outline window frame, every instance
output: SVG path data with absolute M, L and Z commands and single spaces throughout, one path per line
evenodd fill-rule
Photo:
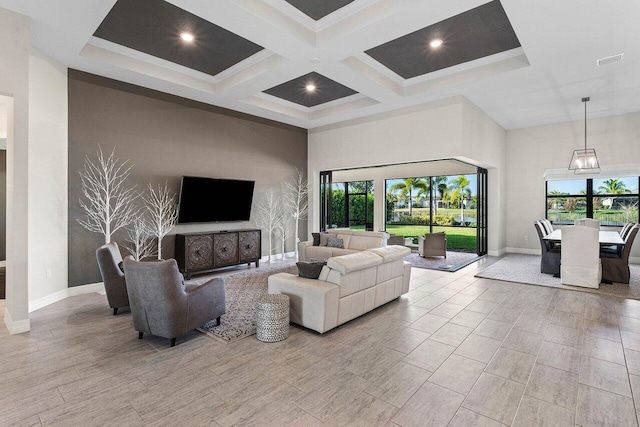
M 586 218 L 593 218 L 594 214 L 594 198 L 611 197 L 635 197 L 638 204 L 638 217 L 633 220 L 640 223 L 640 176 L 636 177 L 637 176 L 620 176 L 616 177 L 612 176 L 610 177 L 595 178 L 596 179 L 609 178 L 613 179 L 630 178 L 635 178 L 638 182 L 638 191 L 634 193 L 611 194 L 605 193 L 601 194 L 594 192 L 593 184 L 594 178 L 554 180 L 545 180 L 545 218 L 549 220 L 549 200 L 557 199 L 576 198 L 584 198 L 586 202 Z M 582 180 L 586 181 L 586 194 L 549 195 L 548 185 L 550 181 L 582 181 Z M 615 225 L 602 224 L 603 227 L 620 227 L 625 224 Z M 561 222 L 554 224 L 563 225 L 572 225 L 568 223 Z

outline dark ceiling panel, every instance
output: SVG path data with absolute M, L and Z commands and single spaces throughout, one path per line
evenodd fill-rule
M 316 21 L 355 1 L 353 0 L 285 0 L 289 3 Z
M 519 47 L 520 43 L 500 2 L 496 0 L 483 5 L 373 48 L 364 52 L 405 79 L 411 78 L 487 56 Z M 444 42 L 439 48 L 431 48 L 428 43 L 434 39 L 440 39 Z
M 266 93 L 306 107 L 311 107 L 358 93 L 347 87 L 316 72 L 312 72 L 264 91 Z M 314 92 L 309 92 L 305 89 L 308 84 L 313 84 L 316 88 Z
M 141 52 L 197 70 L 210 75 L 215 75 L 262 50 L 262 47 L 216 25 L 162 0 L 118 0 L 95 32 L 94 36 L 122 45 Z M 196 37 L 192 43 L 185 43 L 179 36 L 181 32 L 190 32 Z

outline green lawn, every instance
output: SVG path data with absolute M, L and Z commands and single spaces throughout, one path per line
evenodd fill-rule
M 476 249 L 476 228 L 468 227 L 454 227 L 434 226 L 432 231 L 437 232 L 445 231 L 447 239 L 447 248 L 451 250 L 457 250 L 474 252 Z M 386 231 L 391 234 L 400 235 L 407 237 L 413 237 L 423 235 L 429 232 L 429 226 L 403 225 L 393 225 L 387 224 Z

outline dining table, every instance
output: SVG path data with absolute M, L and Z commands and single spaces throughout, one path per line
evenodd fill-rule
M 624 246 L 624 241 L 620 235 L 617 231 L 604 231 L 600 230 L 599 233 L 599 242 L 601 246 L 609 246 L 613 245 L 618 246 Z M 562 229 L 556 229 L 546 236 L 543 237 L 543 240 L 554 242 L 562 242 Z

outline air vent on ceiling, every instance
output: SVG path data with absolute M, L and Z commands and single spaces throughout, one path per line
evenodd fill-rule
M 623 53 L 622 53 L 620 54 L 619 54 L 603 58 L 597 60 L 597 65 L 600 66 L 607 65 L 612 63 L 619 62 L 623 59 Z

